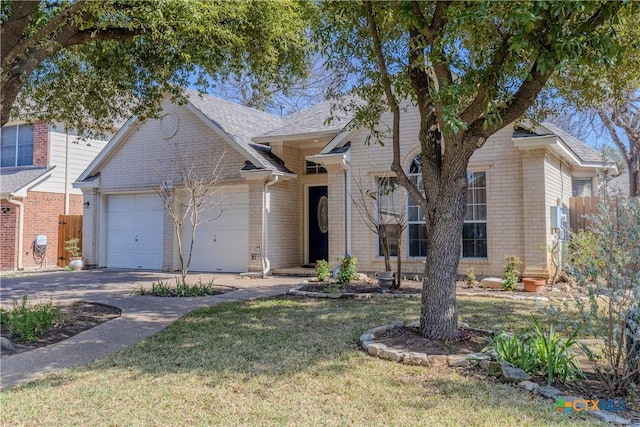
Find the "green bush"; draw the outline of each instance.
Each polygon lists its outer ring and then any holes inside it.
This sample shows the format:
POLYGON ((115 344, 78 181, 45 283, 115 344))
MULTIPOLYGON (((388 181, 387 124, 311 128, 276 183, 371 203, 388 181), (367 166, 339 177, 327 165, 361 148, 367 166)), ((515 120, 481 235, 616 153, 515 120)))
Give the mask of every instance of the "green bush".
POLYGON ((20 302, 14 301, 11 310, 0 309, 0 321, 5 329, 10 338, 16 338, 19 340, 27 342, 34 342, 49 329, 54 323, 62 318, 61 312, 58 308, 54 307, 52 302, 43 303, 32 305, 28 302, 26 294, 20 302))
POLYGON ((516 289, 516 285, 519 279, 520 272, 517 268, 522 265, 522 261, 517 256, 511 255, 509 256, 505 256, 507 263, 503 271, 503 280, 504 278, 503 289, 505 290, 512 291, 516 289))
POLYGON ((495 335, 485 349, 491 349, 495 351, 499 360, 509 363, 534 375, 545 375, 547 379, 547 384, 551 385, 554 379, 572 380, 584 377, 576 356, 570 349, 576 345, 576 337, 578 330, 574 331, 570 337, 566 339, 561 338, 552 325, 547 333, 542 329, 537 320, 533 319, 534 327, 514 334, 503 332, 495 335))
POLYGON ((141 287, 133 292, 140 295, 145 295, 149 294, 154 296, 167 297, 193 297, 214 295, 218 292, 214 287, 213 279, 206 283, 199 280, 198 283, 192 285, 177 278, 175 280, 175 286, 172 286, 160 280, 152 283, 151 291, 147 291, 142 287, 141 287))
POLYGON ((344 285, 349 283, 356 278, 357 272, 356 268, 357 258, 347 254, 343 257, 339 258, 339 263, 340 265, 337 277, 337 283, 344 285))
POLYGON ((601 243, 597 235, 591 231, 580 230, 578 233, 572 233, 568 251, 567 263, 570 275, 575 276, 576 271, 580 272, 579 274, 583 275, 585 279, 591 282, 596 282, 606 266, 605 260, 598 256, 598 248, 601 243))
POLYGON ((328 261, 326 260, 318 260, 316 264, 315 271, 316 276, 319 280, 323 282, 328 280, 331 276, 330 266, 328 261))

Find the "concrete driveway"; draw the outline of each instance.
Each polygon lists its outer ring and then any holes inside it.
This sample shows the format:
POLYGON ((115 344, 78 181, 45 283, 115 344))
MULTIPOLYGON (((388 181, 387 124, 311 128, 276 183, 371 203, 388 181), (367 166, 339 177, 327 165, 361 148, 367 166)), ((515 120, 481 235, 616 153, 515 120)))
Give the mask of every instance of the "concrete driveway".
POLYGON ((225 302, 247 300, 283 294, 303 279, 292 277, 271 277, 263 279, 249 279, 230 274, 190 274, 187 280, 191 283, 213 279, 215 284, 233 286, 239 290, 217 296, 190 298, 165 298, 149 296, 132 295, 133 290, 143 287, 150 290, 152 282, 160 280, 173 285, 176 275, 158 272, 101 269, 96 270, 73 272, 26 273, 0 277, 0 305, 10 308, 12 301, 21 299, 26 294, 31 302, 52 300, 58 302, 88 301, 112 305, 122 309, 122 315, 118 318, 101 324, 59 343, 11 356, 3 356, 0 361, 0 387, 6 388, 64 368, 82 365, 130 346, 147 337, 156 333, 192 310, 225 302))

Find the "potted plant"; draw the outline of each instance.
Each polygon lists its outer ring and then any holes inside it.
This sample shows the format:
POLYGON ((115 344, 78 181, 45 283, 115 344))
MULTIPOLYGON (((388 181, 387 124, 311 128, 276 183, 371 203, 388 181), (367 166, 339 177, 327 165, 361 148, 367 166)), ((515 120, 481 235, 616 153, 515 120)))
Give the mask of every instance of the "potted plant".
POLYGON ((82 269, 84 265, 81 250, 79 245, 80 239, 76 238, 65 241, 64 250, 70 254, 70 258, 69 267, 74 270, 78 270, 82 269))
POLYGON ((523 286, 525 291, 530 292, 542 292, 544 288, 545 284, 545 279, 537 278, 523 278, 522 280, 523 286))

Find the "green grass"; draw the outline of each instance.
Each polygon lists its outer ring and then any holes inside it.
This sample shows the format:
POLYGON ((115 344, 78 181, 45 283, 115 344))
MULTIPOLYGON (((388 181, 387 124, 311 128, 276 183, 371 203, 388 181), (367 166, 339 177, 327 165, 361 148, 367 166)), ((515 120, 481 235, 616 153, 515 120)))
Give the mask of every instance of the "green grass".
MULTIPOLYGON (((369 357, 358 349, 357 340, 364 330, 396 320, 413 321, 419 314, 419 301, 404 299, 343 300, 276 298, 249 302, 225 304, 193 312, 160 333, 131 348, 87 366, 52 375, 0 394, 3 425, 124 425, 172 425, 281 425, 304 426, 329 425, 467 426, 544 425, 582 425, 596 422, 582 414, 566 417, 554 410, 552 402, 536 399, 512 387, 449 369, 413 367, 369 357)), ((529 302, 460 298, 461 316, 476 315, 481 327, 497 321, 505 328, 523 314, 531 315, 533 307, 529 302)))

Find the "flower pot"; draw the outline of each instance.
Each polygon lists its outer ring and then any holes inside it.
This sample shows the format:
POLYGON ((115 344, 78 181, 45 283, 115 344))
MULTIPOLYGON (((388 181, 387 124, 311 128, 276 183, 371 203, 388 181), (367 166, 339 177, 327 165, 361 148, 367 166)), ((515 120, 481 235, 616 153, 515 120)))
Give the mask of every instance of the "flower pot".
POLYGON ((71 258, 71 260, 69 263, 69 267, 73 270, 80 270, 84 267, 84 263, 82 258, 76 258, 78 257, 74 258, 71 258))
POLYGON ((523 286, 525 291, 530 292, 542 292, 544 288, 545 284, 545 279, 531 278, 523 278, 522 280, 523 286))
POLYGON ((378 285, 382 288, 389 289, 393 287, 394 281, 394 273, 389 271, 390 272, 384 271, 386 272, 378 272, 376 273, 376 277, 378 280, 378 285))

